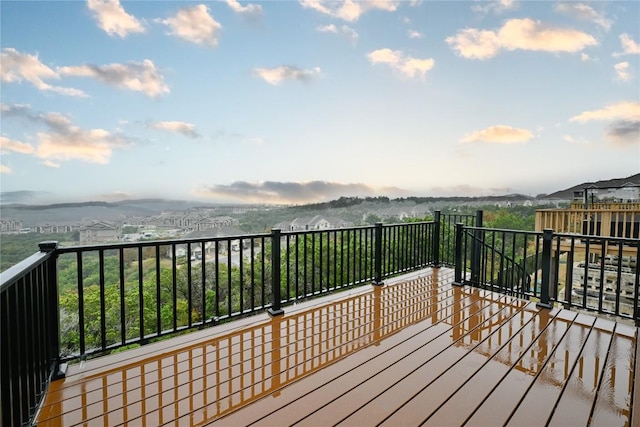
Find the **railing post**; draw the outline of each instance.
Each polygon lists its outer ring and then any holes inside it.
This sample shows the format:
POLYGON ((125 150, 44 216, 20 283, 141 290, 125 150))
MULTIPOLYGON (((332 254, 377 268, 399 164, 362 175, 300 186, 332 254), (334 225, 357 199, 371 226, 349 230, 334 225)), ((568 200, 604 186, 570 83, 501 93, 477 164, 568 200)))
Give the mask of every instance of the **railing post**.
POLYGON ((268 314, 273 317, 283 315, 284 311, 281 307, 281 291, 280 287, 281 281, 281 271, 280 267, 281 259, 280 255, 281 229, 272 229, 271 238, 271 249, 272 253, 271 256, 272 263, 271 267, 272 277, 271 283, 272 287, 272 307, 267 310, 268 314))
POLYGON ((434 220, 433 243, 432 251, 433 255, 433 268, 441 268, 440 261, 440 231, 441 227, 440 222, 441 211, 434 211, 434 220))
POLYGON ((540 300, 537 304, 538 307, 546 308, 548 309, 553 308, 553 304, 550 300, 551 274, 552 263, 551 256, 553 233, 552 229, 547 228, 543 230, 543 245, 541 265, 542 269, 542 280, 540 294, 540 300))
MULTIPOLYGON (((482 249, 481 242, 483 238, 483 232, 477 228, 474 232, 474 237, 472 246, 471 263, 471 281, 478 285, 480 284, 480 257, 482 249)), ((483 210, 476 210, 475 227, 479 228, 483 227, 483 210)))
POLYGON ((463 228, 465 226, 461 223, 457 223, 455 227, 455 268, 454 281, 452 284, 456 286, 463 286, 463 282, 462 278, 463 270, 462 250, 463 242, 463 228))
POLYGON ((58 241, 44 241, 39 244, 40 252, 51 253, 50 257, 47 261, 46 271, 47 281, 47 293, 48 299, 47 303, 48 315, 47 321, 49 344, 49 354, 51 366, 51 380, 64 378, 66 374, 67 364, 60 364, 60 326, 58 294, 57 265, 58 253, 57 255, 58 241))
POLYGON ((383 259, 382 261, 383 237, 383 222, 375 222, 375 252, 374 257, 375 277, 372 285, 380 286, 384 284, 382 280, 382 267, 383 259))

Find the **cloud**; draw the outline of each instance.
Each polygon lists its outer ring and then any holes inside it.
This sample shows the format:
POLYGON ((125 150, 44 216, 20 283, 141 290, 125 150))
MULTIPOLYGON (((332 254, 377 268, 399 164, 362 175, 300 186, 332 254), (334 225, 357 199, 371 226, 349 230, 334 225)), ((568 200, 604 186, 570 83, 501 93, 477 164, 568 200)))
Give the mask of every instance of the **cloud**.
POLYGON ((566 134, 561 138, 565 141, 572 144, 580 144, 587 145, 591 144, 589 141, 582 137, 577 138, 577 139, 571 136, 571 135, 566 134))
POLYGON ((607 138, 613 145, 622 146, 636 146, 640 144, 640 102, 627 102, 623 101, 615 104, 611 104, 602 109, 583 112, 569 119, 570 122, 577 122, 584 123, 590 121, 610 121, 606 131, 607 138))
POLYGON ((26 106, 14 106, 2 104, 2 114, 27 119, 35 124, 44 125, 47 131, 41 131, 36 133, 38 144, 30 154, 43 160, 56 163, 71 160, 79 160, 91 163, 105 164, 109 162, 113 149, 126 147, 131 143, 125 138, 102 129, 84 130, 72 124, 69 118, 59 113, 37 113, 26 106))
POLYGON ((110 201, 120 201, 133 198, 133 193, 121 191, 113 191, 115 192, 98 195, 99 200, 110 201))
POLYGON ((621 120, 640 121, 640 102, 623 101, 615 104, 611 104, 602 109, 583 112, 569 119, 570 122, 578 122, 582 123, 594 120, 612 120, 616 119, 621 120))
POLYGON ((399 5, 399 1, 391 0, 371 0, 367 1, 345 0, 341 1, 327 0, 300 0, 300 4, 305 8, 312 9, 330 16, 351 22, 357 21, 361 15, 368 11, 372 10, 395 11, 399 5))
POLYGON ((23 154, 31 154, 35 151, 34 147, 30 144, 11 139, 4 136, 0 136, 0 153, 7 154, 5 153, 13 152, 23 154))
POLYGON ((38 54, 32 55, 21 53, 12 48, 4 48, 0 56, 0 80, 5 83, 19 83, 23 81, 27 81, 40 90, 47 91, 69 96, 83 97, 87 96, 83 91, 72 88, 51 85, 45 82, 45 80, 56 80, 60 79, 60 74, 44 64, 40 62, 38 54))
POLYGON ((297 182, 286 182, 268 181, 257 183, 251 183, 243 181, 237 181, 227 185, 215 185, 197 189, 196 193, 203 196, 229 200, 236 200, 254 203, 307 203, 320 202, 334 199, 344 196, 357 196, 362 197, 379 195, 383 192, 402 193, 402 190, 395 188, 378 189, 362 184, 343 184, 325 181, 297 182))
POLYGON ((237 0, 225 0, 226 4, 235 12, 240 14, 257 16, 261 15, 262 11, 262 6, 254 4, 247 4, 246 6, 242 6, 237 0))
POLYGON ((61 167, 60 163, 49 160, 46 160, 42 162, 43 165, 51 168, 55 168, 56 169, 61 167))
POLYGON ((427 72, 433 68, 435 62, 432 58, 424 59, 418 59, 406 55, 401 51, 393 51, 387 48, 371 51, 367 56, 369 60, 372 64, 380 64, 380 63, 389 65, 392 69, 409 78, 416 78, 414 77, 424 78, 427 72))
POLYGON ((477 12, 486 14, 490 13, 499 14, 511 9, 515 8, 516 4, 515 0, 497 0, 493 1, 483 1, 481 5, 474 5, 470 8, 475 12, 477 12))
POLYGON ((608 126, 606 134, 614 145, 623 146, 640 146, 640 119, 638 120, 619 120, 612 123, 608 126))
POLYGON ((581 53, 580 57, 583 62, 587 62, 591 60, 590 56, 587 54, 583 52, 584 53, 581 53))
POLYGON ((148 96, 155 97, 170 91, 168 86, 164 83, 164 78, 151 60, 146 59, 141 62, 131 62, 124 64, 115 63, 101 66, 92 64, 77 66, 66 66, 59 69, 60 74, 64 75, 80 77, 89 77, 94 78, 108 85, 143 93, 148 96))
POLYGON ((424 34, 418 31, 413 30, 409 30, 408 29, 407 34, 410 39, 420 39, 424 38, 424 34))
POLYGON ((633 55, 640 54, 640 44, 636 42, 632 39, 630 35, 624 33, 619 36, 623 50, 622 52, 617 52, 612 55, 615 57, 627 55, 633 55))
POLYGON ((339 28, 333 24, 328 25, 315 27, 317 31, 327 33, 332 33, 341 35, 349 40, 354 44, 357 42, 359 36, 357 32, 353 29, 347 25, 343 25, 339 28))
POLYGON ((185 136, 192 138, 197 138, 201 135, 195 131, 195 126, 194 124, 178 121, 163 121, 151 123, 148 127, 160 130, 171 132, 179 133, 185 136))
POLYGON ((87 0, 87 6, 93 13, 93 15, 97 22, 99 27, 111 36, 117 35, 121 38, 124 38, 131 33, 144 33, 145 29, 141 22, 131 15, 126 12, 118 0, 87 0))
POLYGON ((278 85, 285 80, 293 80, 307 82, 321 75, 321 70, 318 66, 312 69, 305 70, 292 66, 281 66, 273 68, 254 68, 254 74, 263 79, 268 83, 272 85, 278 85))
POLYGON ((454 36, 447 37, 445 40, 459 56, 471 59, 487 59, 496 55, 502 50, 519 50, 553 52, 577 52, 588 46, 596 45, 597 41, 593 36, 577 30, 568 28, 556 28, 544 25, 539 21, 527 19, 513 19, 506 21, 502 27, 496 31, 475 29, 471 28, 461 30, 454 36))
POLYGON ((10 167, 0 164, 0 174, 12 174, 13 172, 13 171, 10 167))
POLYGON ((505 144, 516 143, 523 143, 528 141, 534 136, 532 132, 526 129, 520 129, 502 125, 498 125, 479 130, 467 135, 460 141, 464 143, 475 142, 504 143, 505 144))
POLYGON ((472 197, 476 197, 492 195, 505 195, 513 192, 513 190, 508 187, 492 188, 486 188, 476 187, 464 184, 447 187, 441 187, 437 186, 430 189, 430 194, 436 196, 472 197))
POLYGON ((611 20, 607 19, 603 13, 598 12, 590 6, 583 3, 563 2, 554 5, 554 11, 571 16, 577 19, 592 22, 601 27, 606 31, 610 30, 612 24, 611 20))
POLYGON ((614 65, 614 68, 616 72, 616 78, 619 80, 624 81, 628 81, 631 79, 631 75, 629 65, 629 63, 625 61, 626 62, 621 62, 614 65))
POLYGON ((170 27, 170 34, 196 44, 205 45, 211 47, 216 47, 218 43, 219 34, 223 26, 215 20, 209 13, 209 9, 205 4, 200 4, 193 7, 182 9, 173 17, 157 21, 170 27))

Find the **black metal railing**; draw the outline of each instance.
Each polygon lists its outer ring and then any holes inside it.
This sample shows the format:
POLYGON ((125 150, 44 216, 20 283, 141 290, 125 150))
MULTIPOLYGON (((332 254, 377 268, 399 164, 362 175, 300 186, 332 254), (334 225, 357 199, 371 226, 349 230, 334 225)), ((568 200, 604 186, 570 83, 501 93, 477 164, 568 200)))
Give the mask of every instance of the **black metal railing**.
POLYGON ((552 299, 568 307, 580 308, 629 319, 640 320, 639 302, 640 294, 640 270, 638 263, 640 256, 640 239, 613 237, 578 236, 570 234, 554 234, 551 246, 552 250, 550 286, 552 299))
POLYGON ((640 239, 608 237, 555 233, 550 228, 540 232, 520 231, 471 227, 459 223, 456 227, 456 254, 454 283, 460 285, 465 284, 537 301, 538 305, 549 308, 558 303, 564 306, 616 316, 640 322, 639 298, 640 294, 640 270, 636 261, 640 258, 640 239))
POLYGON ((0 368, 1 376, 0 400, 2 408, 0 424, 8 426, 21 425, 32 418, 35 408, 46 391, 48 383, 59 375, 58 308, 58 296, 56 286, 56 243, 46 242, 40 245, 41 252, 35 254, 0 274, 0 351, 1 357, 0 368))
POLYGON ((482 227, 482 211, 478 210, 475 214, 442 214, 436 210, 435 215, 435 222, 439 224, 439 233, 440 249, 439 254, 441 258, 441 263, 452 268, 455 264, 455 230, 456 224, 461 223, 465 226, 470 227, 482 227))
POLYGON ((2 424, 28 424, 51 378, 61 375, 64 362, 103 354, 128 345, 139 345, 162 337, 267 310, 273 316, 279 316, 289 303, 368 283, 381 286, 388 277, 441 263, 455 266, 455 284, 467 284, 536 301, 545 308, 555 303, 639 320, 638 300, 640 281, 637 261, 640 256, 639 240, 558 234, 550 230, 535 232, 482 228, 482 211, 474 215, 435 215, 434 221, 307 231, 282 231, 226 237, 156 241, 86 246, 58 247, 55 242, 43 243, 39 252, 1 275, 2 341, 2 424))
POLYGON ((60 374, 61 363, 102 354, 125 346, 144 344, 154 339, 265 310, 275 316, 283 313, 282 306, 295 301, 366 283, 382 284, 385 278, 433 264, 439 257, 439 223, 424 222, 296 232, 274 230, 270 233, 226 237, 62 247, 53 242, 42 244, 40 252, 2 274, 2 422, 13 425, 29 422, 49 381, 60 374))

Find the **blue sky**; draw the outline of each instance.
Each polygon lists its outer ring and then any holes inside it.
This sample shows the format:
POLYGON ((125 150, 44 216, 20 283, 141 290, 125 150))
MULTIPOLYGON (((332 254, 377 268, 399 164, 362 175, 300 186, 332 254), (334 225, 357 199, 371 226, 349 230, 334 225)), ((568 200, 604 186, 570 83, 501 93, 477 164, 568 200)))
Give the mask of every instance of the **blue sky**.
POLYGON ((116 200, 149 196, 227 202, 307 203, 333 199, 343 195, 431 196, 444 195, 536 194, 558 190, 585 181, 623 177, 640 172, 640 2, 464 1, 333 1, 315 0, 252 2, 231 0, 215 2, 163 1, 1 1, 1 131, 0 186, 2 191, 42 191, 64 200, 116 200))

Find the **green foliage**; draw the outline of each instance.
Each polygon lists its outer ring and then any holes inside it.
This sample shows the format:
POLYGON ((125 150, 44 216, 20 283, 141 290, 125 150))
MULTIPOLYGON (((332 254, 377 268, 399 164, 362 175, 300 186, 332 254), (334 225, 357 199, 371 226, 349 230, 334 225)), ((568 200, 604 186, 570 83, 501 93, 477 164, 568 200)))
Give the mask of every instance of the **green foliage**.
POLYGON ((45 241, 73 242, 78 240, 78 232, 72 232, 70 233, 46 234, 37 233, 15 234, 2 234, 0 237, 0 271, 3 271, 34 254, 39 251, 38 243, 45 241))

